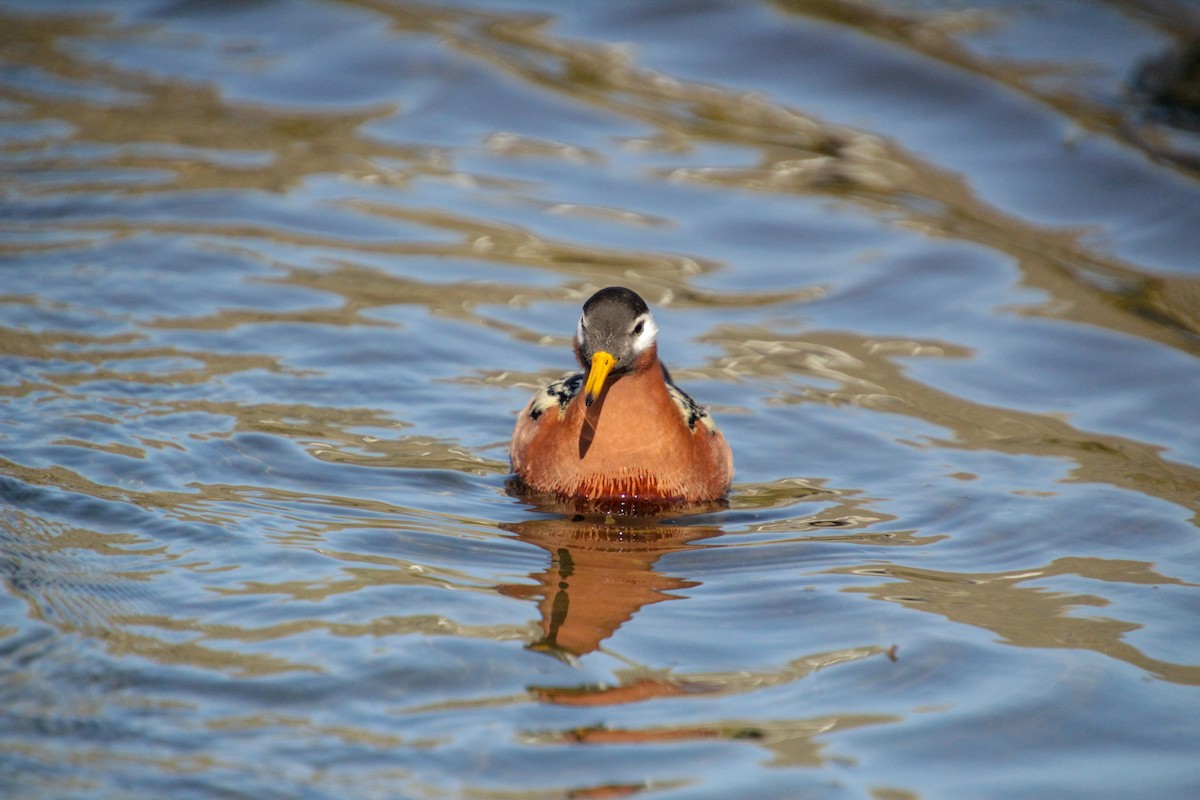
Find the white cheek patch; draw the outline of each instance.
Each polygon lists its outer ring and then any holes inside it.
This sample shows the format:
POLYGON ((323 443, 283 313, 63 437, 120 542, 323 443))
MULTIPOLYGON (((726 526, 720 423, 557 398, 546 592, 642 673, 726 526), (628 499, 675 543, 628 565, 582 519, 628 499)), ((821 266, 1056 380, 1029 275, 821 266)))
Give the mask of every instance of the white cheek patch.
POLYGON ((577 324, 576 337, 576 343, 582 346, 584 339, 584 319, 582 314, 577 324))
POLYGON ((650 313, 646 312, 638 317, 634 324, 635 328, 638 323, 642 323, 642 329, 641 333, 634 337, 632 344, 632 351, 636 353, 641 353, 655 343, 658 327, 654 321, 650 313))

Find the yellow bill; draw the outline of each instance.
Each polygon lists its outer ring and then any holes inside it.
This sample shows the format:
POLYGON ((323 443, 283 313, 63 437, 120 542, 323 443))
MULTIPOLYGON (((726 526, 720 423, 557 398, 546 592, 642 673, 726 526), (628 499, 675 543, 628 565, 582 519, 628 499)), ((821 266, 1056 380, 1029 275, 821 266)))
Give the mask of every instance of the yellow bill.
POLYGON ((593 356, 585 387, 585 405, 590 407, 601 391, 607 378, 616 362, 615 358, 609 353, 605 351, 597 351, 593 356))

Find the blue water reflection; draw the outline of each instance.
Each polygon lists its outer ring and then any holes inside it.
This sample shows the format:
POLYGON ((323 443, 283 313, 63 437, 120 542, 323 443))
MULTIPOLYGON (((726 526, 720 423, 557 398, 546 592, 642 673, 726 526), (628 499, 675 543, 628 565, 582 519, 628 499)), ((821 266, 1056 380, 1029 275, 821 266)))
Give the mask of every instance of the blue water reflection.
POLYGON ((531 2, 13 2, 0 10, 0 576, 0 788, 19 797, 857 797, 1185 797, 1197 793, 1200 453, 1199 147, 1182 64, 1200 24, 1190 4, 854 2, 564 4, 531 2), (577 518, 509 494, 507 448, 514 417, 533 391, 566 370, 579 306, 598 287, 627 284, 655 308, 662 356, 681 385, 710 407, 733 447, 738 472, 727 509, 649 519, 577 518))

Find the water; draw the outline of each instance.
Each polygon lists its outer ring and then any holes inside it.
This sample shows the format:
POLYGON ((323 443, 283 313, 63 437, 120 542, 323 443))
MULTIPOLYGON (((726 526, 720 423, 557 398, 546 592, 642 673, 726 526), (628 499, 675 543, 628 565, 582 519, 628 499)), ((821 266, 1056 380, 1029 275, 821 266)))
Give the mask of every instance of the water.
POLYGON ((1188 110, 1155 102, 1154 75, 1200 25, 1190 3, 623 3, 6 2, 0 9, 0 569, 0 787, 11 797, 763 798, 1184 797, 1200 793, 1200 402, 1200 145, 1188 110), (637 289, 656 311, 662 353, 679 383, 711 408, 734 449, 738 473, 728 510, 664 520, 573 522, 507 494, 507 438, 532 390, 571 367, 569 343, 582 300, 611 283, 637 289))

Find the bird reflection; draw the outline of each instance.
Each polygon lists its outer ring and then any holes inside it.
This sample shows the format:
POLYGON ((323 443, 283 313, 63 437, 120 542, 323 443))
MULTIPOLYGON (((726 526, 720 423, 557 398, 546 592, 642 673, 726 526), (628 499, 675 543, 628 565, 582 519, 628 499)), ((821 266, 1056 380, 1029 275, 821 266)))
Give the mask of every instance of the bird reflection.
MULTIPOLYGON (((657 571, 654 566, 663 555, 687 549, 694 543, 723 533, 717 526, 673 524, 661 519, 574 518, 540 519, 505 525, 505 529, 550 554, 548 567, 530 575, 535 583, 503 585, 498 590, 510 597, 538 600, 542 634, 528 647, 568 661, 594 651, 646 605, 680 598, 679 593, 700 583, 657 571)), ((780 720, 728 719, 692 724, 611 727, 605 724, 529 733, 547 743, 596 744, 648 744, 718 739, 752 741, 772 752, 776 764, 813 766, 827 763, 819 737, 831 730, 898 722, 899 716, 848 714, 817 718, 780 720)), ((529 686, 528 691, 536 701, 550 705, 599 708, 672 697, 728 694, 735 695, 801 680, 817 670, 883 655, 887 651, 876 645, 809 655, 764 672, 679 674, 669 670, 631 670, 614 683, 565 686, 529 686)), ((613 786, 599 788, 605 797, 613 786)))
POLYGON ((538 519, 503 526, 524 541, 546 550, 551 556, 549 567, 531 575, 536 585, 516 584, 499 587, 506 596, 525 599, 538 598, 542 635, 530 648, 569 659, 590 653, 646 605, 678 598, 674 592, 696 586, 696 582, 655 572, 654 565, 662 555, 685 549, 690 543, 720 534, 718 527, 674 525, 654 520, 538 519))

